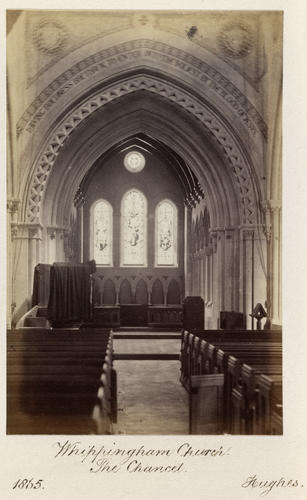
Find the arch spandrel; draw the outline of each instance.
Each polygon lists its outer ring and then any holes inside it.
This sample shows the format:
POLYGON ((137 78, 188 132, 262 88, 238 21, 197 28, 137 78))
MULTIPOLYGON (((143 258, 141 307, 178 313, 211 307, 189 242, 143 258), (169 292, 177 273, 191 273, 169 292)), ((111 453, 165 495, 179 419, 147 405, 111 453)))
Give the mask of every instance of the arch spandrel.
MULTIPOLYGON (((35 88, 37 97, 29 102, 27 107, 17 121, 16 130, 22 150, 26 151, 34 163, 37 152, 42 149, 48 136, 52 133, 53 124, 58 124, 77 110, 80 117, 72 119, 72 125, 88 114, 88 100, 90 95, 91 103, 90 113, 100 106, 99 99, 96 103, 93 98, 104 90, 104 97, 108 102, 123 92, 133 92, 133 89, 127 90, 127 81, 143 74, 151 75, 154 81, 151 92, 164 92, 163 81, 172 87, 177 94, 181 88, 187 96, 201 101, 205 99, 211 106, 231 123, 234 131, 241 137, 244 143, 251 143, 255 146, 249 149, 256 155, 254 163, 261 164, 263 139, 266 135, 266 125, 257 109, 257 104, 249 101, 254 92, 250 89, 246 90, 246 82, 240 87, 243 81, 221 60, 204 49, 195 49, 194 45, 184 44, 175 37, 173 41, 176 47, 164 42, 166 38, 159 33, 160 40, 132 39, 98 50, 98 46, 94 46, 87 52, 74 54, 74 58, 67 56, 67 64, 62 67, 63 61, 61 59, 61 72, 52 67, 44 77, 40 92, 35 88), (114 74, 118 84, 116 90, 114 84, 114 74), (32 146, 27 148, 27 142, 32 146), (162 86, 157 84, 161 80, 162 86), (122 61, 127 58, 126 64, 122 61)), ((66 124, 64 132, 69 128, 71 124, 66 124)), ((115 43, 114 37, 108 43, 115 43)), ((202 101, 196 107, 202 106, 202 101)), ((201 113, 198 108, 196 113, 201 113)))
POLYGON ((200 44, 194 43, 174 34, 155 29, 151 33, 151 39, 148 38, 148 31, 132 29, 106 36, 91 43, 87 43, 71 52, 67 51, 63 53, 63 57, 55 59, 29 78, 24 101, 29 104, 19 118, 17 125, 18 134, 26 128, 31 129, 28 125, 40 107, 40 113, 48 101, 48 107, 45 111, 52 112, 52 107, 57 103, 54 99, 50 101, 51 97, 57 96, 64 104, 74 102, 78 95, 85 94, 102 81, 106 82, 115 75, 119 77, 129 71, 136 73, 142 68, 149 68, 154 72, 160 72, 197 90, 200 96, 206 96, 216 102, 218 97, 222 99, 224 108, 229 105, 233 114, 238 110, 222 91, 222 88, 237 98, 238 102, 248 105, 253 111, 254 118, 264 134, 266 128, 258 109, 259 93, 228 63, 232 60, 220 57, 200 44))

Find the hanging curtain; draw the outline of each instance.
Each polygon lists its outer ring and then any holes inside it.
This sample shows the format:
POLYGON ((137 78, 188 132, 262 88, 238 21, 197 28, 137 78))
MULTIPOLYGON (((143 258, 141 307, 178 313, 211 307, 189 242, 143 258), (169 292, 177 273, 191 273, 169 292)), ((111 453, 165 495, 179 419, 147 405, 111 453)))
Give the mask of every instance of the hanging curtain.
POLYGON ((50 292, 48 306, 48 319, 54 321, 60 321, 64 322, 75 321, 87 321, 91 319, 92 315, 91 292, 91 276, 96 270, 95 260, 85 264, 54 263, 50 271, 50 292))
POLYGON ((32 300, 32 307, 36 306, 34 305, 44 306, 46 307, 48 303, 49 293, 50 275, 50 271, 51 265, 47 264, 36 264, 34 271, 33 289, 32 300))

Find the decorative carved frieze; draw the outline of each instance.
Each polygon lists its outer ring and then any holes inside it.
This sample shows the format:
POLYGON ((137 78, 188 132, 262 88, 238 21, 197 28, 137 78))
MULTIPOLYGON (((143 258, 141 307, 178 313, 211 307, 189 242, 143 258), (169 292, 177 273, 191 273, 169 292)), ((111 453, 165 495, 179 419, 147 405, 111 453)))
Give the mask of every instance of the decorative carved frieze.
POLYGON ((12 239, 35 239, 42 240, 42 231, 43 227, 41 224, 35 223, 34 224, 30 223, 12 223, 11 226, 11 233, 12 239))
POLYGON ((225 76, 206 62, 178 48, 170 46, 164 43, 145 39, 140 39, 122 43, 91 55, 74 65, 61 74, 43 90, 29 106, 17 123, 17 136, 26 128, 28 132, 33 132, 38 123, 48 110, 65 94, 73 87, 77 85, 82 81, 92 77, 98 72, 116 64, 121 64, 130 58, 134 61, 149 58, 181 70, 199 79, 201 85, 207 86, 221 98, 225 100, 225 104, 230 106, 236 115, 254 136, 259 130, 265 139, 267 138, 267 126, 259 112, 242 92, 225 76))

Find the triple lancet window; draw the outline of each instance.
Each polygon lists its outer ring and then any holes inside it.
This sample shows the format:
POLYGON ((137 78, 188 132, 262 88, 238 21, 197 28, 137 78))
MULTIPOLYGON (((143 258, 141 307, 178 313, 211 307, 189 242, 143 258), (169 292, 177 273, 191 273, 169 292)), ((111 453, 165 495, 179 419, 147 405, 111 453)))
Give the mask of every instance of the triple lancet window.
MULTIPOLYGON (((148 242, 148 233, 147 200, 143 193, 136 189, 132 189, 125 193, 121 201, 120 248, 120 266, 125 267, 147 267, 148 245, 154 244, 155 251, 154 262, 155 267, 177 267, 178 263, 177 248, 177 234, 178 216, 176 206, 169 200, 161 200, 155 208, 155 229, 154 242, 148 242)), ((91 208, 91 254, 97 265, 108 266, 113 266, 113 210, 111 204, 105 200, 97 200, 91 208)))

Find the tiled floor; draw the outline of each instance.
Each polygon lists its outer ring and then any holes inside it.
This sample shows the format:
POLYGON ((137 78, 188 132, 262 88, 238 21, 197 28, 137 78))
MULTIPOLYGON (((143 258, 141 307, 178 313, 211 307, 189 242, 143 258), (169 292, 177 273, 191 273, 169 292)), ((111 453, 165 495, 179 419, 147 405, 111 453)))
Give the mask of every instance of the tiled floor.
MULTIPOLYGON (((120 434, 145 434, 149 435, 154 434, 169 435, 188 434, 188 395, 179 382, 180 372, 180 361, 166 360, 120 360, 113 363, 117 372, 118 384, 118 422, 114 427, 114 432, 120 434)), ((115 353, 179 353, 180 347, 180 340, 122 339, 114 341, 115 353)))
POLYGON ((116 339, 113 341, 114 351, 115 354, 132 353, 142 354, 153 353, 175 353, 179 355, 180 349, 180 345, 181 341, 177 339, 159 339, 155 340, 151 339, 116 339))

